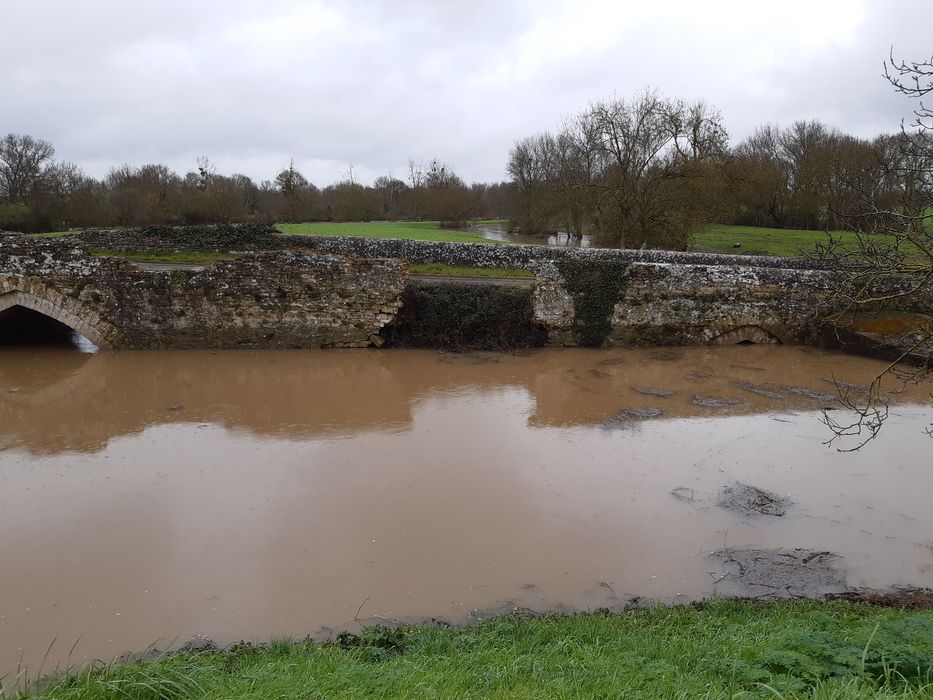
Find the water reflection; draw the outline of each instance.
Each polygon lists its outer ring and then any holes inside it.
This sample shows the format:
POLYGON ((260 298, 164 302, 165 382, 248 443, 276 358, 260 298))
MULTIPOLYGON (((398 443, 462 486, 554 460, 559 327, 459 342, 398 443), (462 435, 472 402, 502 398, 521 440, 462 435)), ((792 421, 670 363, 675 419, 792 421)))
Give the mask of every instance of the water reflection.
MULTIPOLYGON (((103 353, 94 356, 66 351, 4 350, 0 355, 0 447, 18 447, 36 453, 102 450, 113 437, 138 433, 150 425, 178 423, 211 423, 254 434, 300 438, 352 434, 361 430, 390 431, 410 428, 412 405, 423 396, 508 387, 520 388, 533 399, 527 421, 530 426, 596 425, 635 428, 635 420, 659 411, 659 418, 728 415, 833 407, 838 393, 834 378, 854 392, 880 369, 880 363, 804 348, 754 346, 750 347, 537 351, 523 356, 491 353, 449 354, 420 351, 204 351, 103 353)), ((925 399, 920 390, 905 395, 925 399)))
POLYGON ((466 228, 466 231, 478 234, 489 240, 515 244, 530 245, 545 245, 551 247, 573 247, 586 248, 591 247, 591 238, 587 235, 576 237, 564 232, 558 232, 550 234, 535 235, 523 234, 509 231, 505 226, 485 225, 466 228))

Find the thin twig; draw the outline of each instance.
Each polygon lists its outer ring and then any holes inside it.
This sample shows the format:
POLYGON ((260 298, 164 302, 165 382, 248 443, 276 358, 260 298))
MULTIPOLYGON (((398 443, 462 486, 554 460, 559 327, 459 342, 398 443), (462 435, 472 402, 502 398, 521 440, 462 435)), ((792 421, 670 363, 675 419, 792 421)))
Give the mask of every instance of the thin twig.
POLYGON ((366 603, 370 600, 371 596, 367 596, 362 602, 358 608, 354 617, 354 621, 359 622, 359 615, 366 603))

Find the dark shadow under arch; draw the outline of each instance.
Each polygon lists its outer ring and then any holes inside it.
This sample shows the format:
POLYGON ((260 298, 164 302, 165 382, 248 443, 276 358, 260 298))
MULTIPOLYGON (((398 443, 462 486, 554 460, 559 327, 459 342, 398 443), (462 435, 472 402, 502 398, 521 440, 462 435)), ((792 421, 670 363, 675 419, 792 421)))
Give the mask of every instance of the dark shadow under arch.
POLYGON ((710 340, 710 344, 724 345, 733 344, 783 344, 783 340, 776 335, 758 325, 742 325, 724 332, 710 340))
POLYGON ((61 303, 25 292, 15 290, 0 295, 0 315, 22 328, 24 322, 42 335, 55 335, 64 333, 61 326, 82 336, 98 348, 102 349, 111 347, 110 343, 99 328, 100 321, 76 300, 66 299, 61 303))

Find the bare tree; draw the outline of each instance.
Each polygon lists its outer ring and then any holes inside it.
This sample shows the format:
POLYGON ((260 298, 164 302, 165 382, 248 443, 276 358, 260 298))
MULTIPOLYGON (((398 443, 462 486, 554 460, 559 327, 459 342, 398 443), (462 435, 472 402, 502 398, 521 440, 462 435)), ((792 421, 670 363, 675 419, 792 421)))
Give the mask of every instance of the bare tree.
POLYGON ((696 189, 711 173, 706 166, 726 152, 727 136, 719 113, 702 103, 689 105, 681 101, 669 100, 650 90, 630 99, 617 98, 595 103, 567 123, 556 137, 546 133, 517 142, 510 153, 509 172, 519 195, 525 221, 535 227, 561 226, 579 236, 586 230, 600 244, 621 247, 647 246, 686 249, 694 233, 708 217, 708 211, 696 189))
POLYGON ((319 211, 320 191, 303 176, 294 166, 294 162, 290 161, 289 167, 283 170, 275 177, 274 184, 281 196, 280 201, 281 207, 276 207, 276 211, 270 212, 270 214, 288 222, 298 222, 312 220, 319 211))
POLYGON ((408 164, 409 194, 410 200, 409 207, 412 217, 419 220, 423 217, 425 194, 425 165, 421 162, 409 157, 408 164))
POLYGON ((198 189, 206 192, 210 189, 212 181, 216 175, 216 167, 207 156, 201 156, 197 158, 198 181, 198 189))
POLYGON ((369 221, 374 219, 379 215, 380 203, 378 193, 373 189, 347 179, 325 188, 322 194, 323 203, 329 218, 335 221, 369 221))
POLYGON ((460 176, 448 165, 434 158, 424 178, 424 214, 430 218, 439 220, 442 226, 454 228, 463 226, 472 213, 474 206, 474 194, 466 185, 460 176))
POLYGON ((882 377, 891 374, 903 381, 917 383, 929 381, 933 375, 933 311, 928 301, 933 292, 933 111, 924 100, 933 94, 933 57, 926 61, 912 62, 894 60, 893 52, 884 68, 884 76, 896 91, 918 102, 911 125, 902 124, 896 151, 882 163, 887 176, 896 182, 900 197, 893 201, 861 182, 850 183, 858 196, 856 210, 839 213, 869 224, 867 233, 860 233, 854 246, 831 240, 820 252, 834 267, 847 273, 833 299, 834 307, 830 319, 837 327, 846 328, 860 313, 882 309, 911 309, 921 314, 911 316, 902 336, 895 341, 897 353, 888 367, 874 379, 867 395, 843 400, 854 413, 854 420, 840 419, 826 413, 825 421, 833 431, 834 438, 851 437, 857 440, 856 450, 876 436, 887 416, 887 407, 880 392, 882 377))
POLYGON ((829 226, 826 211, 834 178, 838 180, 837 169, 845 169, 848 165, 843 156, 855 155, 852 139, 818 121, 795 121, 790 127, 784 128, 769 124, 759 128, 735 149, 731 165, 737 184, 738 223, 819 230, 829 226))
POLYGON ((41 180, 45 169, 53 157, 56 150, 49 142, 26 135, 19 135, 10 133, 0 141, 0 197, 11 204, 22 203, 41 180))
POLYGON ((387 175, 378 177, 374 182, 374 189, 380 194, 382 201, 382 216, 388 219, 396 218, 401 215, 405 195, 409 188, 404 182, 394 177, 391 172, 387 175))
MULTIPOLYGON (((521 139, 512 147, 507 170, 514 184, 519 200, 520 220, 515 222, 516 228, 535 233, 549 233, 560 227, 563 209, 562 194, 562 166, 558 141, 551 133, 544 133, 521 139)), ((574 177, 571 187, 580 184, 574 177)))
POLYGON ((293 161, 290 161, 289 167, 281 171, 276 177, 274 183, 282 194, 287 197, 297 193, 308 186, 308 180, 295 168, 293 161))

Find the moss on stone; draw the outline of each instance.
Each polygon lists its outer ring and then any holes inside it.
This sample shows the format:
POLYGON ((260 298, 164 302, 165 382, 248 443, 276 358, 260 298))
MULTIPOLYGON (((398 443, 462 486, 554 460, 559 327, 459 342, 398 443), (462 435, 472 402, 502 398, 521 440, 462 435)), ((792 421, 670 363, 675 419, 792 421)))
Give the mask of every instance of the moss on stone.
POLYGON ((605 261, 589 261, 565 260, 557 263, 558 270, 564 279, 566 288, 574 302, 574 329, 580 345, 587 346, 602 346, 611 331, 611 319, 613 310, 627 284, 631 267, 627 262, 605 261))
POLYGON ((547 339, 547 331, 533 320, 532 290, 527 287, 469 284, 445 283, 413 285, 407 287, 403 295, 403 305, 395 320, 383 330, 383 335, 390 344, 398 346, 438 348, 456 350, 481 349, 505 349, 543 346, 547 339))

